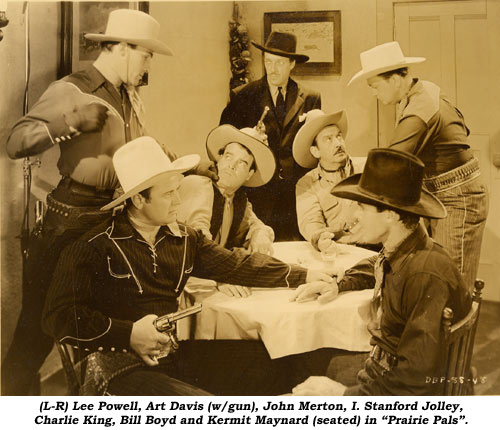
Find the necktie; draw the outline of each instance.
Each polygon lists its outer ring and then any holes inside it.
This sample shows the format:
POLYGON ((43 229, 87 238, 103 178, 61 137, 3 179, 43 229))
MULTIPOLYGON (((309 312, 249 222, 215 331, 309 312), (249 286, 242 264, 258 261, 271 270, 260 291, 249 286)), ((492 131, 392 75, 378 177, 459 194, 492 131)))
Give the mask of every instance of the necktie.
POLYGON ((225 201, 222 222, 220 232, 220 240, 219 244, 224 247, 228 238, 232 222, 233 215, 232 212, 232 203, 231 198, 225 197, 225 201))
POLYGON ((285 103, 282 92, 282 87, 278 87, 278 92, 276 100, 276 112, 279 123, 282 124, 284 120, 286 112, 285 107, 285 103))
POLYGON ((126 89, 131 104, 135 114, 142 128, 146 127, 145 126, 145 109, 144 104, 135 86, 127 86, 126 89))
POLYGON ((380 324, 382 312, 382 287, 384 283, 385 271, 385 266, 386 258, 382 250, 379 254, 374 266, 375 285, 374 290, 373 297, 371 301, 370 310, 370 321, 368 324, 368 329, 371 331, 380 329, 380 324))
POLYGON ((396 106, 396 126, 402 118, 404 111, 408 104, 408 98, 406 95, 396 106))
POLYGON ((125 136, 127 142, 131 140, 130 124, 131 114, 131 104, 126 90, 125 85, 120 85, 120 92, 122 109, 124 118, 125 128, 125 136))

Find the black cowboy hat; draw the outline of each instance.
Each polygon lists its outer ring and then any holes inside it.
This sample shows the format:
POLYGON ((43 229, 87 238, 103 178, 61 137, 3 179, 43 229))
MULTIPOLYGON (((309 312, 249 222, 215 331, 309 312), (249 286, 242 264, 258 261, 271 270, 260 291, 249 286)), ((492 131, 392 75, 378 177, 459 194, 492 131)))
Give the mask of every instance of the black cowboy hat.
POLYGON ((295 34, 273 31, 268 37, 264 46, 260 45, 253 41, 251 43, 260 50, 276 55, 286 57, 296 61, 298 63, 302 63, 306 62, 310 59, 307 55, 297 54, 296 49, 297 40, 295 34))
POLYGON ((389 209, 393 209, 429 218, 445 218, 447 214, 446 210, 442 203, 430 193, 422 188, 423 182, 424 165, 418 158, 411 154, 393 149, 372 149, 368 154, 363 174, 356 174, 342 181, 333 188, 331 193, 335 196, 389 209))

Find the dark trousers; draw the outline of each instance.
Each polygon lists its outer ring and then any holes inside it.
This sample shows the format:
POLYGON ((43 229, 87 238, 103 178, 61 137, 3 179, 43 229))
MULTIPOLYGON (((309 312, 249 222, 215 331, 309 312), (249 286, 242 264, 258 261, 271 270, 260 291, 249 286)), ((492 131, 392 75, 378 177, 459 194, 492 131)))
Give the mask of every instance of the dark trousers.
POLYGON ((65 247, 89 229, 102 222, 108 217, 110 213, 99 213, 99 208, 110 201, 109 197, 103 197, 84 190, 75 191, 67 184, 62 182, 50 195, 59 202, 76 207, 84 208, 80 212, 76 209, 71 211, 71 216, 65 216, 63 212, 47 211, 45 218, 41 236, 30 241, 29 254, 26 265, 22 288, 22 307, 11 345, 2 364, 1 375, 2 395, 28 395, 32 386, 38 382, 38 372, 53 347, 53 339, 44 333, 41 328, 43 307, 54 270, 60 254, 65 247))
POLYGON ((108 393, 115 395, 267 395, 283 394, 291 390, 290 369, 287 362, 281 359, 272 360, 261 341, 229 340, 211 340, 209 341, 184 341, 180 343, 180 349, 174 354, 162 360, 160 366, 136 368, 113 379, 108 386, 108 393))

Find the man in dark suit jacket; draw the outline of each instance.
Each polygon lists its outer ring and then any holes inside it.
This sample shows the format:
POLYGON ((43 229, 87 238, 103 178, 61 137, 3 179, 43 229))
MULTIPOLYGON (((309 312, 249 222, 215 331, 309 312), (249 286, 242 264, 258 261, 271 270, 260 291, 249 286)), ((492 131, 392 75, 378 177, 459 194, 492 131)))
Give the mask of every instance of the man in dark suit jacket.
POLYGON ((295 184, 307 171, 295 163, 292 154, 292 146, 294 138, 302 123, 299 118, 309 110, 321 108, 321 97, 319 93, 306 89, 290 78, 290 73, 297 62, 306 62, 310 57, 296 53, 296 38, 293 34, 272 32, 264 47, 252 41, 253 45, 264 52, 265 76, 258 80, 237 88, 231 92, 231 100, 222 113, 220 124, 231 124, 237 128, 252 127, 256 126, 266 106, 270 109, 264 120, 265 130, 268 137, 268 143, 278 162, 276 171, 272 179, 267 185, 246 191, 252 204, 255 212, 263 222, 274 229, 277 240, 300 240, 300 235, 298 231, 295 204, 295 184))

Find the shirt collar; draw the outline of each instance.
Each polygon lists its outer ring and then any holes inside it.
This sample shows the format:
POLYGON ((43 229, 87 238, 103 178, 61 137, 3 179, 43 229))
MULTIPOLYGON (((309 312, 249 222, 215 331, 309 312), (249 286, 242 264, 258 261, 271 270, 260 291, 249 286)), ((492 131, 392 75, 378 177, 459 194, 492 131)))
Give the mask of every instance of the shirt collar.
POLYGON ((329 172, 324 170, 319 163, 311 172, 312 177, 314 181, 318 181, 322 179, 329 180, 337 181, 339 175, 341 175, 343 170, 345 173, 345 177, 351 176, 354 172, 352 161, 348 155, 346 163, 344 166, 333 172, 329 172))
MULTIPOLYGON (((268 82, 269 90, 274 103, 275 105, 278 93, 278 87, 273 85, 268 82)), ((288 82, 287 83, 287 84, 281 87, 282 89, 281 91, 284 99, 286 99, 287 88, 288 82)))
POLYGON ((108 81, 116 88, 119 88, 122 82, 118 75, 109 65, 109 64, 100 57, 93 63, 94 68, 108 81))
POLYGON ((103 75, 94 65, 90 65, 85 68, 86 73, 88 74, 90 78, 90 82, 94 85, 90 88, 91 92, 95 92, 98 88, 106 84, 113 86, 103 75))
POLYGON ((388 254, 384 249, 380 252, 383 252, 390 266, 392 271, 397 271, 403 266, 406 261, 414 251, 418 245, 424 241, 427 237, 426 233, 420 224, 410 235, 406 237, 394 251, 388 254))
MULTIPOLYGON (((128 239, 135 237, 142 239, 142 237, 138 231, 131 225, 125 210, 114 217, 112 225, 108 233, 109 237, 113 239, 128 239)), ((186 228, 179 226, 176 222, 165 226, 161 226, 158 234, 168 235, 178 237, 183 237, 187 235, 186 228)))

